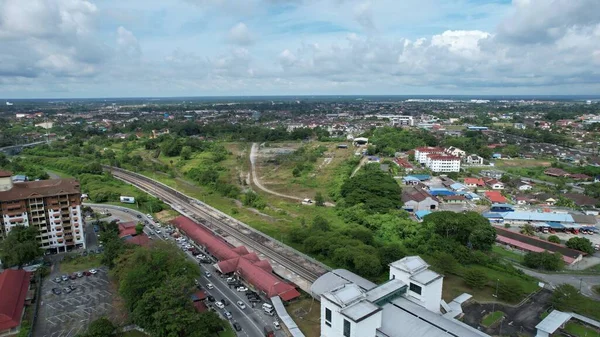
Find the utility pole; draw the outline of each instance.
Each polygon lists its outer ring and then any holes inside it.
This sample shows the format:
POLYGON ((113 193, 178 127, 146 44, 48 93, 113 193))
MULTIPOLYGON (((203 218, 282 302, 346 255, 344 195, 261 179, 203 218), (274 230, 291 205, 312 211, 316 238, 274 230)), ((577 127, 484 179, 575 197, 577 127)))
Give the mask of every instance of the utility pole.
MULTIPOLYGON (((492 295, 497 299, 498 297, 498 291, 499 279, 497 279, 496 290, 495 294, 492 295)), ((496 300, 495 302, 494 300, 493 305, 492 313, 495 312, 495 308, 496 300)))

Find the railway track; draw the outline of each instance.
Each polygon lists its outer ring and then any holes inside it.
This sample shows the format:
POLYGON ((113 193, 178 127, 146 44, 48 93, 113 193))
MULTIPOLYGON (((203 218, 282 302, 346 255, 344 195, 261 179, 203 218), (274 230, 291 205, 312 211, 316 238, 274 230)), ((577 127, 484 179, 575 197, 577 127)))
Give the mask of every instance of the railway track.
POLYGON ((188 214, 196 221, 207 227, 217 234, 223 236, 229 235, 245 245, 266 256, 311 283, 328 271, 327 267, 311 260, 300 253, 288 247, 283 246, 271 238, 261 233, 255 231, 246 225, 201 202, 157 181, 136 173, 118 168, 110 167, 104 167, 110 169, 113 176, 137 187, 157 197, 174 208, 188 214))

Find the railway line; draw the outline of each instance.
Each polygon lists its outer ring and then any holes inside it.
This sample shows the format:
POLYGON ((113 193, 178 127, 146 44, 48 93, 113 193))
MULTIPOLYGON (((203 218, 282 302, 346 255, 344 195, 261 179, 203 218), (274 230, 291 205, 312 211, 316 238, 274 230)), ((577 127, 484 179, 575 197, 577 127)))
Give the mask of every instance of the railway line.
POLYGON ((220 236, 230 236, 247 246, 262 254, 311 283, 328 271, 329 268, 280 243, 265 235, 254 230, 242 223, 209 206, 166 185, 139 174, 119 168, 105 167, 110 170, 113 176, 137 187, 157 197, 174 208, 188 215, 220 236))

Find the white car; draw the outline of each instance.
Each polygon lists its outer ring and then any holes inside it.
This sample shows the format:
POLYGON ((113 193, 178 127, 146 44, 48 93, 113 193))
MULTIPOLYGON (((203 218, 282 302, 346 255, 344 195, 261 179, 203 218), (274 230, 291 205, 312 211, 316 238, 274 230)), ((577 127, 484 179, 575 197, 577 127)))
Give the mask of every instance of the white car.
POLYGON ((216 305, 219 309, 223 309, 225 307, 223 303, 219 301, 215 303, 215 307, 216 305))
POLYGON ((213 284, 209 283, 206 285, 207 289, 213 289, 214 288, 213 284))
POLYGON ((243 310, 244 308, 245 310, 246 306, 242 301, 238 301, 236 302, 239 308, 243 310))
POLYGON ((280 323, 278 321, 274 321, 273 324, 275 329, 277 329, 277 330, 281 329, 280 323))
POLYGON ((91 269, 88 271, 92 274, 96 274, 97 272, 97 270, 95 269, 91 269))
POLYGON ((238 287, 237 290, 239 292, 243 292, 248 291, 248 288, 246 287, 238 287))
POLYGON ((161 230, 160 229, 156 229, 155 232, 159 234, 161 233, 161 230))

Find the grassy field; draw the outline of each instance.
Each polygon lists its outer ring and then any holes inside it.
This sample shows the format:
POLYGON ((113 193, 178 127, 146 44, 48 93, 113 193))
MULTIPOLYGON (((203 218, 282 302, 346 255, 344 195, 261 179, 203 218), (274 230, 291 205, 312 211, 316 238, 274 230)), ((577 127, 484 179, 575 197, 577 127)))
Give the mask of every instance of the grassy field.
POLYGON ((65 262, 60 263, 60 269, 61 273, 71 274, 75 272, 88 270, 92 268, 97 268, 101 266, 101 254, 93 254, 95 255, 81 256, 77 257, 71 261, 65 262))
MULTIPOLYGON (((273 191, 297 197, 314 199, 316 192, 321 192, 328 199, 327 190, 333 179, 339 165, 348 159, 354 156, 354 152, 352 148, 346 149, 337 149, 337 143, 331 143, 315 142, 308 145, 311 148, 316 148, 324 145, 327 149, 324 153, 313 165, 313 169, 302 174, 298 177, 294 177, 293 170, 295 166, 295 162, 285 162, 281 164, 276 164, 270 161, 265 157, 267 152, 271 153, 279 148, 291 150, 299 148, 302 143, 286 143, 270 144, 269 148, 259 150, 259 160, 257 160, 257 174, 260 179, 263 186, 273 191)), ((270 159, 278 156, 271 154, 270 159)))
POLYGON ((482 319, 481 324, 482 325, 486 327, 490 327, 504 317, 504 313, 501 311, 496 311, 488 314, 482 319))
POLYGON ((514 167, 519 168, 542 167, 547 167, 551 166, 551 161, 547 160, 525 159, 516 158, 514 159, 504 159, 495 161, 495 166, 499 168, 507 168, 514 167))
POLYGON ((564 331, 568 332, 570 335, 578 337, 585 337, 600 336, 600 331, 587 326, 585 326, 577 322, 572 321, 567 323, 564 329, 564 331))
POLYGON ((502 247, 495 245, 492 248, 493 253, 494 253, 501 257, 515 262, 522 263, 523 261, 523 254, 520 253, 515 251, 508 250, 502 247))
POLYGON ((303 299, 290 304, 286 308, 287 311, 299 327, 306 337, 316 337, 320 336, 320 306, 319 302, 309 299, 303 299))

